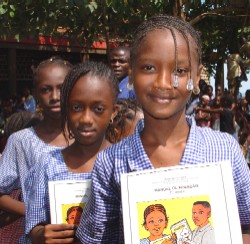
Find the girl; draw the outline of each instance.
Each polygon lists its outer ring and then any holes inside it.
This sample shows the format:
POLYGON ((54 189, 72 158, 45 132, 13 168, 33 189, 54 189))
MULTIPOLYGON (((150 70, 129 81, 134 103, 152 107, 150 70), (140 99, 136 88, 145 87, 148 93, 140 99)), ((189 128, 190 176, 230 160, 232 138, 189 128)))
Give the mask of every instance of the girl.
MULTIPOLYGON (((11 213, 21 216, 24 216, 25 210, 23 201, 16 200, 10 197, 9 195, 13 190, 21 188, 22 192, 22 199, 25 198, 24 184, 27 174, 31 167, 35 164, 39 157, 43 152, 47 152, 67 146, 68 144, 64 137, 61 128, 57 126, 61 122, 60 107, 60 89, 66 75, 71 68, 71 64, 68 62, 60 58, 53 57, 41 62, 36 69, 34 73, 34 87, 35 95, 43 112, 43 119, 38 124, 14 133, 8 138, 8 141, 0 161, 0 170, 1 174, 0 183, 0 208, 11 213)), ((9 233, 10 239, 12 235, 9 233)))
POLYGON ((57 150, 50 154, 44 155, 40 158, 40 162, 34 167, 33 171, 36 172, 36 178, 32 177, 32 171, 27 180, 27 184, 32 186, 29 190, 26 213, 27 217, 26 222, 26 234, 30 234, 33 243, 54 243, 55 239, 66 243, 73 242, 75 231, 75 225, 71 224, 50 224, 50 213, 48 195, 48 181, 67 180, 90 179, 92 170, 97 153, 111 145, 105 138, 105 132, 110 122, 114 118, 115 102, 118 91, 116 78, 110 68, 101 63, 89 62, 88 63, 76 65, 66 78, 61 94, 62 128, 66 127, 70 138, 74 138, 74 143, 68 147, 62 150, 57 150))
MULTIPOLYGON (((250 181, 249 170, 243 155, 237 142, 231 135, 215 131, 207 127, 203 128, 196 126, 194 118, 185 117, 185 108, 193 90, 198 90, 198 85, 202 68, 201 61, 201 49, 199 35, 189 24, 175 17, 162 15, 149 18, 137 28, 134 34, 134 39, 131 49, 131 80, 133 81, 137 99, 141 105, 144 115, 144 120, 139 121, 134 134, 113 145, 98 155, 93 172, 92 183, 92 193, 83 213, 80 224, 77 231, 77 235, 81 242, 90 244, 99 243, 124 243, 122 223, 122 213, 120 180, 121 174, 130 172, 178 165, 199 164, 207 162, 214 162, 230 160, 232 167, 240 217, 243 230, 248 231, 250 224, 250 181)), ((245 243, 250 243, 250 235, 246 235, 245 243)))
POLYGON ((163 234, 164 229, 167 228, 168 220, 168 219, 165 207, 161 204, 155 204, 153 205, 149 205, 144 211, 144 221, 143 225, 146 230, 149 231, 150 235, 148 238, 144 238, 140 240, 140 244, 149 244, 153 241, 159 240, 159 243, 166 244, 172 244, 176 242, 170 238, 172 237, 165 235, 167 234, 163 234))

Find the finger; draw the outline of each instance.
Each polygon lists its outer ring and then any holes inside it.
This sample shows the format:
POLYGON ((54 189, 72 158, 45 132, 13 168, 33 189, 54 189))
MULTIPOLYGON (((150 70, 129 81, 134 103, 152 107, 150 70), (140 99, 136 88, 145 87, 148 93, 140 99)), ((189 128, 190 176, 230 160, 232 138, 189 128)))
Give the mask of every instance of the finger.
POLYGON ((45 240, 45 244, 50 244, 65 243, 73 243, 74 242, 74 238, 66 238, 64 239, 55 239, 45 240))

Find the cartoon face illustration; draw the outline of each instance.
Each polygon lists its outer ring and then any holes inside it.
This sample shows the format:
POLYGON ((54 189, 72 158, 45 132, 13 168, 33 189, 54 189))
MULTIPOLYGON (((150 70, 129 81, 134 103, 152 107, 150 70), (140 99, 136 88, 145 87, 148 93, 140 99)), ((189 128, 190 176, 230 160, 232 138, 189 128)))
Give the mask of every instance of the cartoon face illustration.
POLYGON ((195 204, 197 205, 193 205, 192 212, 192 218, 196 226, 200 227, 200 228, 204 226, 209 223, 209 218, 211 215, 211 208, 207 207, 205 207, 201 204, 195 204))
POLYGON ((162 235, 163 232, 166 227, 167 223, 165 215, 162 212, 158 211, 152 211, 146 218, 146 222, 144 225, 145 229, 149 231, 151 235, 155 236, 159 236, 162 235))
POLYGON ((80 223, 81 215, 83 211, 83 209, 79 206, 75 206, 70 208, 69 208, 67 212, 67 219, 66 219, 68 224, 74 224, 78 225, 80 223))

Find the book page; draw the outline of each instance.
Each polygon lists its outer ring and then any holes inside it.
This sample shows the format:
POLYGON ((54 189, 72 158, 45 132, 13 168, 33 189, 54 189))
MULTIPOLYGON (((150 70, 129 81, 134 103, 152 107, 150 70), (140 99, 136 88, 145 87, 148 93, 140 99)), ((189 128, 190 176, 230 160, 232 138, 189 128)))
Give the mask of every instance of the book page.
POLYGON ((122 198, 125 244, 144 243, 148 243, 155 238, 161 238, 170 235, 172 239, 178 243, 185 239, 187 243, 195 244, 195 241, 200 239, 198 228, 205 232, 210 244, 218 244, 222 243, 233 244, 238 244, 242 243, 242 238, 239 218, 230 162, 226 162, 184 166, 177 166, 144 171, 134 172, 122 175, 121 180, 122 198), (204 220, 201 213, 206 217, 204 220))
POLYGON ((91 189, 91 180, 76 180, 78 181, 70 180, 63 180, 61 181, 50 181, 48 185, 49 187, 50 213, 51 211, 51 224, 69 223, 70 224, 78 224, 80 220, 81 214, 86 203, 89 197, 91 189))

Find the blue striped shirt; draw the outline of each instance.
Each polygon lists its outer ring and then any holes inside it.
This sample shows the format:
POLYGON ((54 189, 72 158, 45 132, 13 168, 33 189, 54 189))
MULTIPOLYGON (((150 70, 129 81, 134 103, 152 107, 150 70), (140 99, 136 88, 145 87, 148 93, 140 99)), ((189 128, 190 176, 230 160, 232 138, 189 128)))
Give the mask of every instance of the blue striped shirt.
MULTIPOLYGON (((120 184, 121 174, 149 169, 153 169, 153 166, 148 157, 143 147, 140 137, 140 133, 144 127, 142 119, 137 126, 134 134, 115 144, 99 154, 96 160, 92 176, 92 193, 83 213, 79 227, 76 234, 82 243, 94 244, 95 243, 124 243, 122 216, 121 188, 120 184)), ((209 128, 203 128, 196 126, 195 120, 187 116, 187 121, 191 128, 184 153, 180 162, 180 165, 208 163, 229 160, 232 166, 233 176, 241 224, 250 224, 250 176, 249 169, 247 165, 238 143, 231 135, 213 130, 209 128)))

